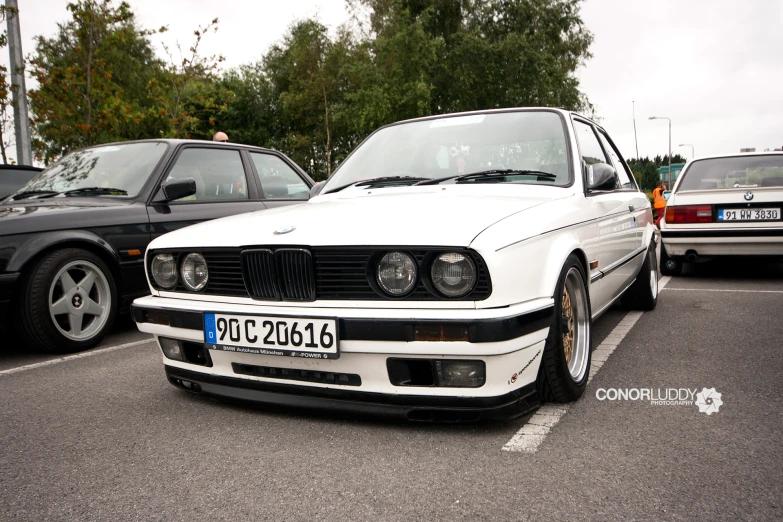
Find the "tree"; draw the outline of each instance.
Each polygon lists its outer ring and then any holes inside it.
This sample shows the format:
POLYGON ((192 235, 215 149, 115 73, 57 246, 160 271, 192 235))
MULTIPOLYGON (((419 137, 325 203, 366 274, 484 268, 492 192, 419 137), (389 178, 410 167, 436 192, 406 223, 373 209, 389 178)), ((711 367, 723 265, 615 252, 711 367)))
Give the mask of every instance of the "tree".
MULTIPOLYGON (((426 105, 425 114, 520 106, 555 106, 592 113, 592 106, 580 89, 575 71, 588 58, 592 35, 584 26, 579 15, 580 0, 350 0, 355 12, 363 6, 369 10, 369 29, 364 32, 373 36, 372 48, 379 68, 393 66, 387 87, 401 86, 406 93, 427 94, 417 103, 426 105), (402 52, 389 58, 382 51, 395 43, 402 52)), ((402 104, 403 113, 411 113, 410 108, 402 104)))
MULTIPOLYGON (((662 156, 658 155, 652 159, 648 157, 640 158, 630 158, 627 162, 641 188, 646 191, 652 191, 661 181, 658 168, 668 164, 668 155, 662 156)), ((672 164, 685 163, 686 159, 678 154, 672 155, 672 164)))
POLYGON ((304 20, 293 25, 281 43, 274 45, 263 59, 263 67, 273 90, 279 97, 281 114, 284 124, 279 142, 300 165, 313 168, 316 173, 323 172, 327 178, 332 171, 332 135, 334 128, 334 106, 340 103, 341 94, 337 87, 340 80, 339 61, 332 59, 333 43, 329 38, 327 28, 315 20, 304 20))
POLYGON ((58 33, 50 39, 39 35, 31 62, 31 72, 39 86, 30 92, 34 129, 38 138, 35 142, 36 155, 47 162, 73 149, 98 143, 158 136, 166 132, 168 124, 165 117, 165 96, 160 84, 164 72, 163 64, 155 55, 148 38, 152 34, 164 30, 150 31, 138 28, 128 3, 122 2, 116 8, 110 0, 81 0, 67 5, 72 19, 58 26, 58 33))
POLYGON ((224 106, 220 101, 218 78, 219 64, 226 59, 221 55, 202 56, 199 52, 199 47, 205 35, 216 32, 218 28, 218 17, 206 25, 198 27, 194 32, 195 39, 185 54, 179 42, 175 43, 180 58, 175 58, 171 50, 165 44, 163 47, 169 59, 169 65, 165 75, 168 91, 168 109, 162 113, 169 116, 171 127, 166 136, 180 138, 210 138, 213 132, 205 123, 214 121, 214 117, 224 106))

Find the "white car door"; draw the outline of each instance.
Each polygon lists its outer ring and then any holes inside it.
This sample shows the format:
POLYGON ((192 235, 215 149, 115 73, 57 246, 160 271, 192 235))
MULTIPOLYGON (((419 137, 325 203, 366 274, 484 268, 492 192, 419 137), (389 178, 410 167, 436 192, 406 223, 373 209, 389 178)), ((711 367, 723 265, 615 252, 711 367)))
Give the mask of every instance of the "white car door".
MULTIPOLYGON (((594 314, 610 303, 630 282, 635 275, 629 262, 634 252, 638 250, 640 242, 637 236, 637 226, 632 191, 619 189, 588 192, 587 198, 593 209, 597 224, 599 247, 599 255, 597 268, 591 270, 591 298, 594 314)), ((613 165, 597 136, 595 127, 589 122, 574 118, 574 126, 582 159, 588 167, 597 163, 613 165)))

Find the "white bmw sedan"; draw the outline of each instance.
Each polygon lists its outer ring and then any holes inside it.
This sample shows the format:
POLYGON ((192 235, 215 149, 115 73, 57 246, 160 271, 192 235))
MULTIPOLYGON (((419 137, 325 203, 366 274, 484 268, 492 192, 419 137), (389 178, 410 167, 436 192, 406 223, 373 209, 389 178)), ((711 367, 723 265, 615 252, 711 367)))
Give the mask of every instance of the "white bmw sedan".
POLYGON ((661 223, 661 232, 665 249, 661 271, 674 276, 682 271, 683 261, 696 262, 709 259, 715 256, 783 256, 783 152, 768 152, 725 156, 705 157, 690 162, 680 175, 667 202, 665 216, 661 223))
MULTIPOLYGON (((616 146, 602 128, 578 115, 555 109, 510 109, 421 118, 383 127, 367 138, 305 204, 231 217, 175 231, 152 242, 145 256, 151 296, 136 300, 132 312, 140 330, 156 335, 169 381, 177 387, 206 395, 284 405, 399 416, 413 420, 467 421, 516 417, 533 411, 542 401, 573 401, 584 392, 590 369, 591 322, 621 297, 626 306, 648 310, 656 306, 659 250, 649 202, 636 185, 616 146)), ((274 171, 261 176, 261 183, 274 182, 274 171)))

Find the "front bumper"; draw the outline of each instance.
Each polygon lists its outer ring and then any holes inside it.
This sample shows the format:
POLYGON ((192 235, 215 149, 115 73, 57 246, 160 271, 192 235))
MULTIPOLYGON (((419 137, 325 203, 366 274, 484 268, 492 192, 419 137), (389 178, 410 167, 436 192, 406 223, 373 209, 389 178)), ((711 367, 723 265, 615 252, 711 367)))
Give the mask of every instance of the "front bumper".
POLYGON ((342 412, 360 415, 373 415, 425 422, 470 422, 514 419, 532 412, 541 404, 534 384, 519 388, 502 396, 469 398, 439 397, 370 393, 345 390, 283 385, 204 374, 166 365, 166 375, 171 384, 191 392, 222 398, 286 407, 313 409, 328 412, 342 412))
POLYGON ((683 256, 690 251, 694 251, 700 256, 783 256, 783 228, 743 229, 722 229, 663 229, 661 233, 666 251, 669 256, 683 256))
MULTIPOLYGON (((535 381, 554 309, 551 300, 545 300, 491 310, 445 310, 417 309, 395 310, 288 308, 284 311, 291 315, 337 317, 340 341, 340 357, 336 359, 305 359, 208 349, 207 365, 193 364, 163 357, 169 379, 175 385, 208 395, 273 404, 396 416, 416 420, 470 420, 511 418, 523 415, 536 408, 535 381), (486 369, 486 383, 476 388, 393 385, 387 364, 390 358, 421 359, 466 359, 483 361, 486 369), (418 326, 448 323, 465 325, 471 339, 462 341, 423 341, 413 339, 418 326), (278 372, 297 375, 294 381, 247 370, 258 367, 276 368, 278 372), (355 383, 318 380, 315 375, 349 375, 355 383)), ((205 347, 202 315, 206 312, 229 313, 281 314, 281 310, 273 306, 234 305, 180 300, 150 296, 136 300, 131 312, 140 330, 162 337, 168 337, 205 347)))
POLYGON ((0 329, 8 325, 10 322, 8 318, 11 300, 15 292, 20 274, 18 273, 5 273, 0 275, 0 329))

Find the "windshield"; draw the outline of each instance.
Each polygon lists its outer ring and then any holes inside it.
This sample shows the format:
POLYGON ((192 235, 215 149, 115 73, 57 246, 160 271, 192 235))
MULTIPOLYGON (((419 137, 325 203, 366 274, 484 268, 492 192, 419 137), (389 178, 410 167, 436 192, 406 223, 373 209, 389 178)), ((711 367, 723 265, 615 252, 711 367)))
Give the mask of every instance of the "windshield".
MULTIPOLYGON (((79 150, 66 155, 59 161, 39 174, 17 192, 38 191, 51 191, 59 193, 88 188, 111 188, 126 192, 128 196, 134 196, 139 193, 168 146, 162 142, 146 142, 142 143, 115 144, 79 150)), ((108 195, 107 193, 93 192, 99 195, 108 195)), ((80 192, 79 195, 90 194, 80 192)))
POLYGON ((682 176, 678 191, 743 188, 770 187, 783 187, 783 155, 762 155, 758 156, 743 156, 697 160, 692 163, 682 176))
MULTIPOLYGON (((569 185, 570 176, 564 123, 558 113, 546 111, 519 111, 438 118, 399 124, 381 129, 369 137, 339 168, 327 182, 323 194, 362 180, 393 176, 434 179, 493 170, 536 171, 554 175, 541 176, 534 173, 505 176, 505 181, 516 183, 535 183, 547 185, 569 185)), ((474 182, 498 182, 497 177, 470 180, 474 182)))

